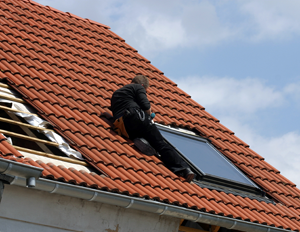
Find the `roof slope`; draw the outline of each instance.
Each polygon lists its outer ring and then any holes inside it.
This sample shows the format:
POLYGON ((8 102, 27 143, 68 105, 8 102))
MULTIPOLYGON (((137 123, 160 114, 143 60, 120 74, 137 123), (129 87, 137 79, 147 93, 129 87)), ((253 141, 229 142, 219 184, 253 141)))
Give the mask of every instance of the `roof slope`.
POLYGON ((105 175, 100 175, 65 167, 26 158, 6 142, 4 137, 0 135, 0 145, 1 157, 44 168, 43 177, 98 189, 167 202, 168 203, 225 216, 299 231, 300 225, 300 192, 293 183, 281 175, 278 170, 270 165, 259 155, 250 149, 248 145, 236 137, 233 132, 222 125, 200 105, 193 100, 147 60, 105 25, 26 0, 0 0, 0 79, 7 79, 9 84, 23 95, 24 99, 38 110, 39 114, 54 125, 56 131, 69 141, 72 147, 82 153, 90 163, 105 175), (152 103, 152 108, 156 113, 156 122, 198 130, 204 137, 209 138, 219 150, 278 202, 276 205, 204 188, 185 182, 166 168, 158 158, 143 155, 133 147, 132 142, 116 135, 102 113, 109 112, 110 98, 114 90, 129 83, 136 74, 143 74, 150 78, 149 98, 152 103))

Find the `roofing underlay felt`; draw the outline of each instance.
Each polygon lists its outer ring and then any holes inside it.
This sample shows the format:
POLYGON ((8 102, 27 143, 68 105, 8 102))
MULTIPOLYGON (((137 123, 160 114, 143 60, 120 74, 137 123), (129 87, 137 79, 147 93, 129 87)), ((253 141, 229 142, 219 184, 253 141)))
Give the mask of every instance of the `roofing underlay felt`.
POLYGON ((44 168, 42 178, 47 178, 106 191, 110 191, 168 203, 210 213, 297 231, 300 227, 300 192, 293 183, 281 175, 279 171, 266 162, 262 157, 250 149, 248 145, 236 137, 234 133, 221 124, 200 105, 191 99, 189 95, 180 89, 159 70, 105 25, 26 0, 0 0, 0 77, 21 94, 26 101, 36 109, 39 115, 54 126, 54 130, 66 139, 74 149, 80 152, 92 166, 98 170, 98 174, 43 162, 25 157, 9 144, 4 137, 0 134, 0 157, 44 168), (151 81, 148 95, 156 116, 155 121, 165 125, 171 125, 198 131, 202 136, 211 140, 212 144, 270 196, 276 204, 200 187, 193 183, 188 183, 168 170, 159 159, 154 156, 149 157, 136 150, 132 142, 119 136, 112 130, 111 125, 102 113, 109 112, 110 100, 113 91, 128 83, 137 74, 147 75, 151 81))

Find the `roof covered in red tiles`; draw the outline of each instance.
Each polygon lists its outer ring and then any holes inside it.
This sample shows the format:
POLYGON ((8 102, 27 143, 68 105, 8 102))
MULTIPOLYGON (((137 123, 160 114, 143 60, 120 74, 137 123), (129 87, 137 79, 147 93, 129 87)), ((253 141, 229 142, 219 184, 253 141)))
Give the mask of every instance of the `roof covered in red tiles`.
POLYGON ((108 26, 26 0, 0 0, 0 78, 22 94, 24 100, 34 107, 42 118, 52 123, 56 132, 61 135, 97 169, 98 173, 88 172, 56 165, 24 157, 0 135, 0 157, 43 168, 43 177, 82 186, 160 201, 197 210, 277 227, 300 231, 300 192, 293 183, 281 175, 279 171, 266 162, 245 143, 238 138, 200 105, 142 56, 119 36, 112 32, 108 26), (193 183, 188 183, 168 170, 158 158, 144 155, 135 148, 132 142, 119 136, 112 130, 111 125, 102 113, 109 112, 110 100, 113 91, 128 83, 137 74, 146 75, 151 80, 148 95, 158 123, 186 128, 199 132, 202 136, 211 140, 213 145, 228 158, 254 182, 258 185, 274 200, 276 204, 200 187, 193 183))

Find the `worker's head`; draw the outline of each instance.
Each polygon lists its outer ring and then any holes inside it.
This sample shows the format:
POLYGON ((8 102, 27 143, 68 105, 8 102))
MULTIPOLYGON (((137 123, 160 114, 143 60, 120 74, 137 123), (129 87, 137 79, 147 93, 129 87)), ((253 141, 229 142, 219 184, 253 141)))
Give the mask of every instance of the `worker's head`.
POLYGON ((147 77, 143 75, 136 75, 132 80, 131 84, 132 83, 141 84, 146 90, 149 86, 149 81, 147 77))

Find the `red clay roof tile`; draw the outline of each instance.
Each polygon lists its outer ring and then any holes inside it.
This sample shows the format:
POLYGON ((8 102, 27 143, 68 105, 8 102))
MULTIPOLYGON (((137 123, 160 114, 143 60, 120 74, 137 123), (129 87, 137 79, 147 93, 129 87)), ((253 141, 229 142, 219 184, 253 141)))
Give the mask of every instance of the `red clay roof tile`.
POLYGON ((12 160, 44 168, 42 177, 109 191, 161 201, 225 216, 299 231, 300 192, 291 181, 280 175, 278 170, 267 163, 244 142, 235 136, 233 132, 224 126, 186 93, 180 89, 159 70, 152 65, 105 25, 29 1, 15 0, 0 0, 0 78, 5 79, 47 120, 52 123, 56 131, 66 138, 74 149, 80 151, 90 164, 103 174, 90 173, 25 158, 0 135, 0 156, 12 160), (255 182, 277 201, 283 203, 272 204, 215 190, 200 187, 194 183, 189 184, 168 170, 157 157, 146 156, 132 147, 132 142, 119 136, 111 129, 111 125, 100 116, 105 112, 109 112, 110 100, 113 91, 129 83, 137 73, 147 75, 151 81, 148 93, 153 109, 157 114, 155 121, 163 124, 184 127, 198 132, 211 140, 216 147, 255 182))

